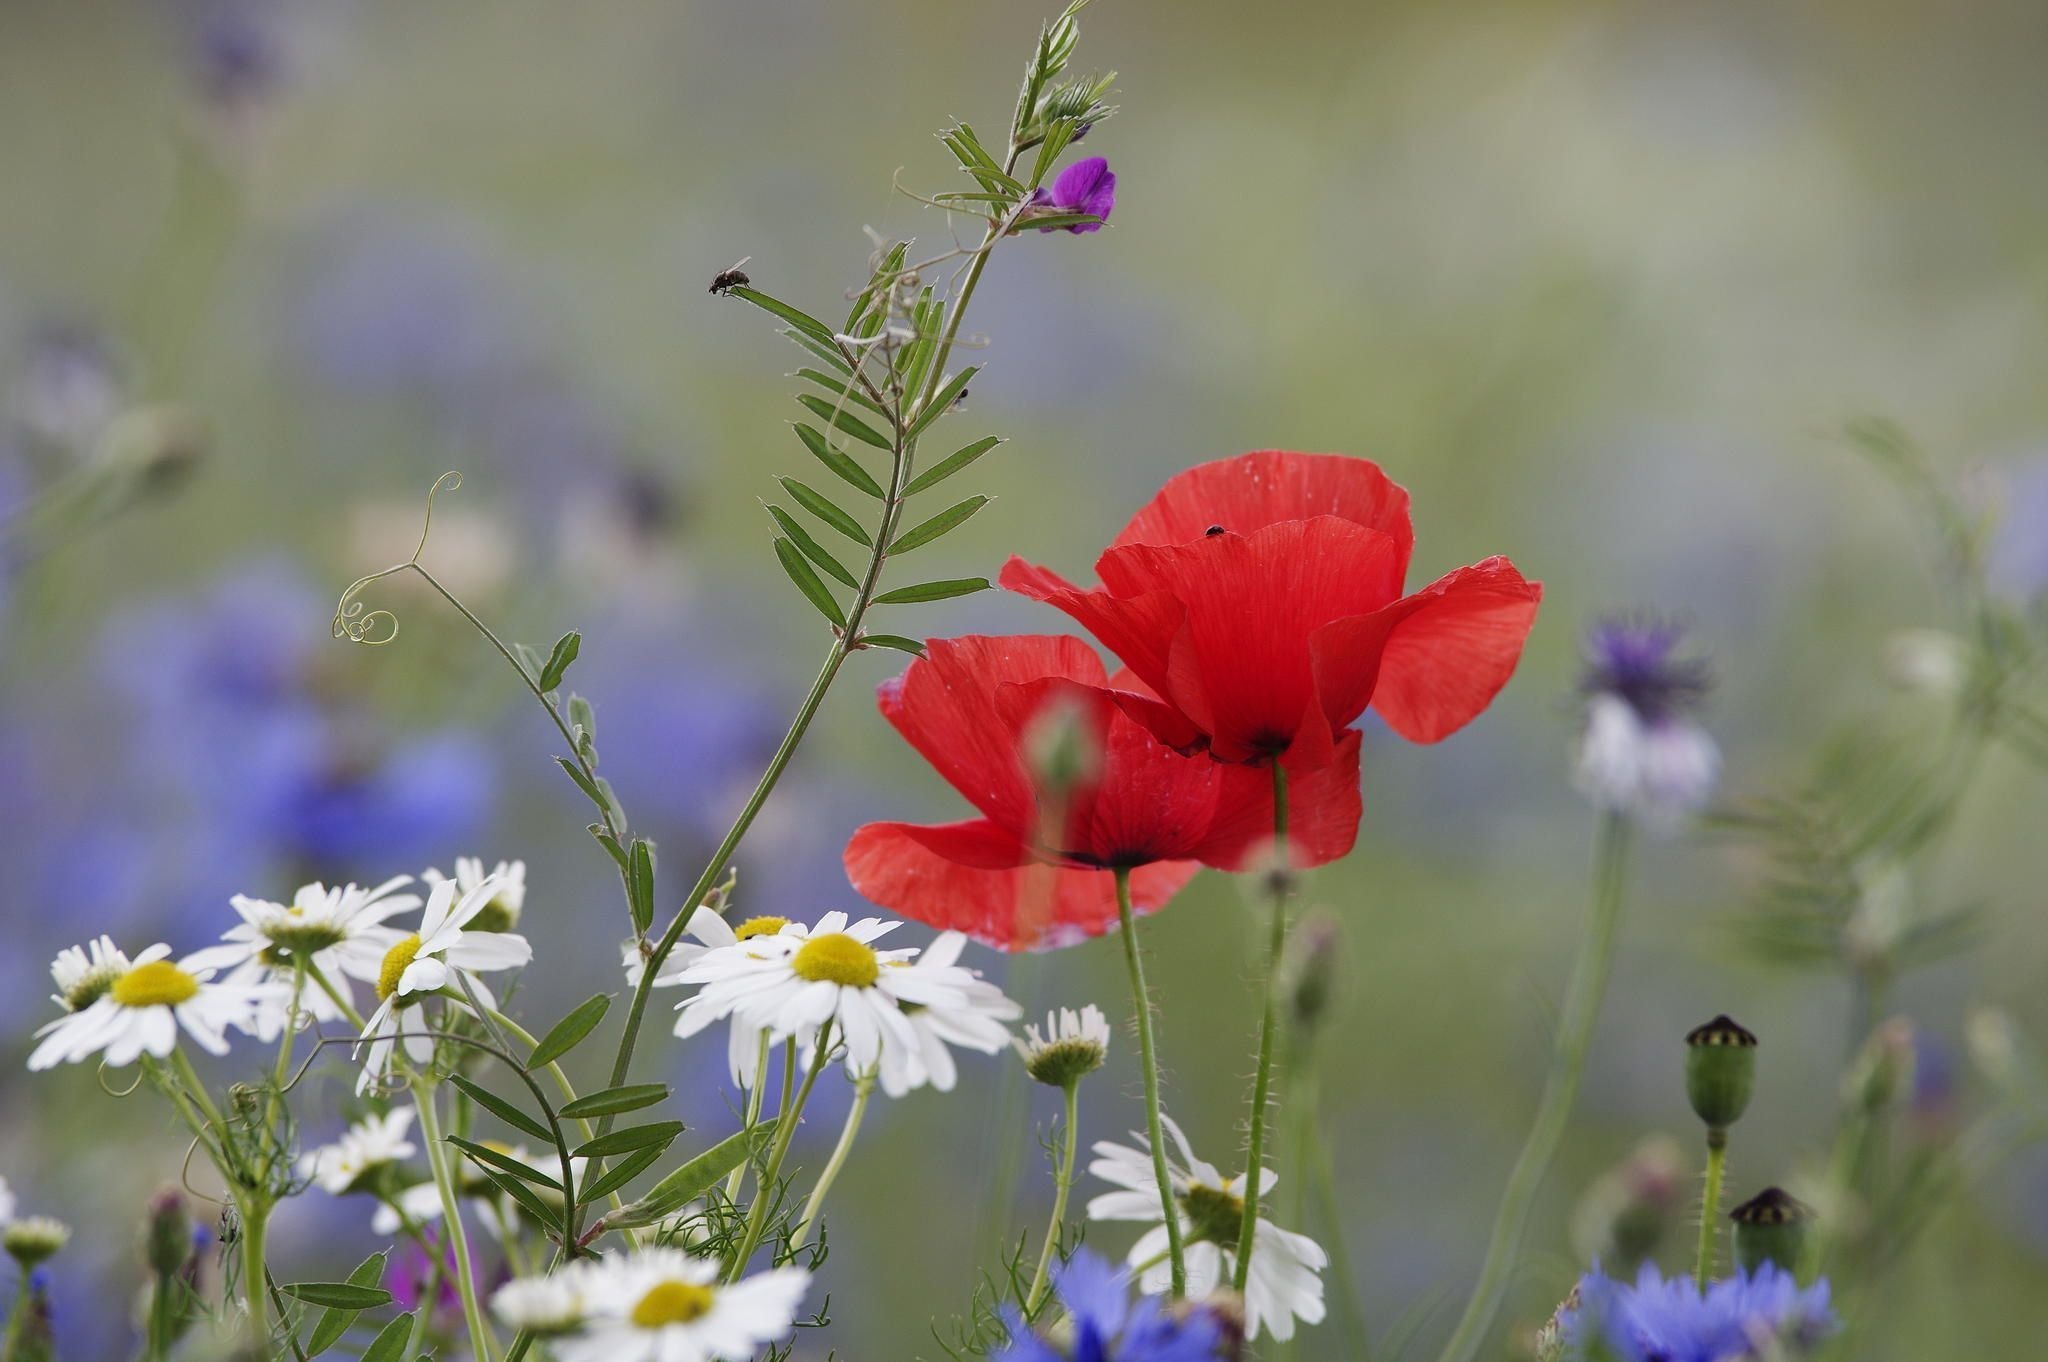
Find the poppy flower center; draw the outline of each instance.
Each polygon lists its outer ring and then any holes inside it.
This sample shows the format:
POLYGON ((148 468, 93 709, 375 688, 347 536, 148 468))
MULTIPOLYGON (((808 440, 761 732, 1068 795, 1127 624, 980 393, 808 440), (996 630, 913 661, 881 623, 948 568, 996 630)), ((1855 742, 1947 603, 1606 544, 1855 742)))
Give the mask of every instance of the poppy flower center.
POLYGON ((154 961, 131 968, 112 984, 111 994, 117 1003, 128 1008, 143 1008, 155 1006, 175 1006, 193 999, 199 993, 199 982, 195 977, 167 961, 154 961))
POLYGON ((814 982, 829 982, 845 986, 863 988, 874 986, 879 976, 879 960, 873 949, 845 933, 828 933, 812 938, 798 951, 792 962, 792 968, 799 977, 814 982))
POLYGON ((712 1307, 715 1292, 707 1286, 670 1279, 660 1282, 646 1292, 632 1310, 631 1319, 635 1326, 644 1329, 657 1329, 672 1325, 688 1324, 704 1316, 712 1307))
POLYGON ((1180 1196, 1182 1207, 1191 1221, 1194 1241, 1235 1246, 1240 1232, 1244 1205, 1242 1199, 1227 1189, 1196 1183, 1189 1186, 1180 1196))
POLYGON ((398 990, 404 974, 422 948, 422 938, 416 933, 398 942, 389 949, 381 965, 376 986, 379 1001, 389 1000, 398 990))
POLYGON ((735 935, 738 941, 745 941, 757 936, 778 934, 790 921, 786 917, 763 915, 747 919, 735 928, 735 935))

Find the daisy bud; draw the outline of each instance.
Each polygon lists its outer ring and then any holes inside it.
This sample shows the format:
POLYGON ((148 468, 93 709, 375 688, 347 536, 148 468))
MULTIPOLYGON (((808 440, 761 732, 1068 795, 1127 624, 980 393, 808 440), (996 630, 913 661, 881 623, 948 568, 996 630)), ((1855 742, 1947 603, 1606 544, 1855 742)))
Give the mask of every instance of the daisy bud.
POLYGON ((1813 1218, 1812 1210, 1779 1188, 1769 1187, 1752 1199, 1735 1208, 1730 1215, 1735 1224, 1735 1250, 1738 1266, 1754 1275, 1767 1261, 1787 1272, 1796 1271, 1804 1247, 1807 1226, 1813 1218))
POLYGON ((27 1273, 62 1250, 68 1242, 71 1234, 69 1227, 53 1218, 38 1216, 9 1222, 0 1234, 0 1245, 27 1273))
POLYGON ((1708 1127, 1711 1142, 1716 1133, 1723 1135, 1743 1114, 1753 1094, 1757 1037, 1723 1014, 1687 1034, 1686 1093, 1695 1112, 1708 1127))
POLYGON ((1902 691, 1939 698, 1952 698, 1960 693, 1969 677, 1970 661, 1967 646, 1953 634, 1939 629, 1903 629, 1893 634, 1885 645, 1884 668, 1887 679, 1902 691))
POLYGON ((179 1272, 192 1255, 195 1225, 188 1212, 183 1196, 177 1190, 168 1188, 155 1195, 150 1204, 145 1233, 145 1258, 152 1271, 162 1277, 179 1272))
POLYGON ((1110 1034, 1109 1023, 1100 1009, 1091 1004, 1077 1012, 1067 1008, 1048 1015, 1043 1034, 1036 1025, 1026 1025, 1026 1039, 1018 1045, 1029 1076, 1038 1082, 1065 1090, 1105 1064, 1110 1034))

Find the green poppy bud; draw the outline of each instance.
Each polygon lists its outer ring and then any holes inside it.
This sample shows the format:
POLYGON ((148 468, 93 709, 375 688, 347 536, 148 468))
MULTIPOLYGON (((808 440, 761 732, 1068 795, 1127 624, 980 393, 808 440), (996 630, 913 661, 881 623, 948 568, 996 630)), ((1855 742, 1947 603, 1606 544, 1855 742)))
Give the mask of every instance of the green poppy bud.
POLYGON ((1787 1272, 1796 1271, 1803 1251, 1808 1224, 1814 1219, 1812 1210, 1778 1187, 1770 1187, 1731 1211, 1730 1217, 1735 1223, 1735 1252, 1739 1267, 1754 1273, 1764 1262, 1773 1262, 1787 1272))
POLYGON ((1686 1093, 1695 1112, 1712 1133, 1723 1132, 1741 1118, 1751 1098, 1754 1087, 1756 1036, 1723 1014, 1687 1034, 1686 1093))

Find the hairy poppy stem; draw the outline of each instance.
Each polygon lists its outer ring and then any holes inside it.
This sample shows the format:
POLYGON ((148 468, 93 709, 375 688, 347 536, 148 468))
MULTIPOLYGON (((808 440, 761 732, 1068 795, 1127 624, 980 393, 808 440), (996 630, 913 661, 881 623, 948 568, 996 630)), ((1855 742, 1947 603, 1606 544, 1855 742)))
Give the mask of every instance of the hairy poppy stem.
POLYGON ((1717 1240, 1719 1209, 1726 1165, 1726 1134, 1724 1130, 1710 1133, 1702 1205, 1702 1215, 1695 1263, 1695 1283, 1703 1292, 1717 1267, 1717 1240))
POLYGON ((1478 1280, 1459 1324, 1439 1356, 1439 1362, 1471 1362, 1489 1330, 1508 1286, 1512 1261, 1518 1251, 1537 1191, 1564 1133, 1575 1098, 1614 954, 1627 865, 1629 822, 1625 814, 1608 813, 1600 824, 1592 921, 1573 970, 1555 1044, 1551 1066, 1534 1123, 1508 1180, 1478 1280))
POLYGON ((1233 1289, 1243 1294, 1254 1249, 1260 1200, 1264 1138, 1267 1123, 1278 1016, 1278 982, 1287 926, 1287 902, 1290 878, 1287 871, 1288 781, 1285 767, 1277 758, 1272 765, 1274 817, 1274 863, 1268 871, 1271 887, 1271 919, 1258 1058, 1252 1100, 1242 1217, 1237 1245, 1233 1289))
POLYGON ((1127 867, 1114 871, 1120 929, 1136 1014, 1146 1105, 1148 1135, 1155 1175, 1160 1192, 1169 1248, 1171 1296, 1177 1298, 1185 1295, 1186 1277, 1180 1216, 1165 1155, 1157 1058, 1152 1026, 1151 1003, 1138 946, 1127 867))

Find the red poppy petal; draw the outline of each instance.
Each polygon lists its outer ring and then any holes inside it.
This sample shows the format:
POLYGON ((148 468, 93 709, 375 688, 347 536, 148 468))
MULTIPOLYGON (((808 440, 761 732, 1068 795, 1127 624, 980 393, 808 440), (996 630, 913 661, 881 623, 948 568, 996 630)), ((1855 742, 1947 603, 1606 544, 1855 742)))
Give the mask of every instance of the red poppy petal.
POLYGON ((1069 615, 1103 645, 1156 688, 1163 683, 1171 642, 1181 626, 1184 612, 1179 602, 1163 594, 1120 599, 1103 592, 1078 590, 1056 574, 1013 555, 999 574, 999 584, 1005 589, 1051 605, 1069 615))
MULTIPOLYGON (((1118 917, 1112 873, 1059 867, 1036 861, 1004 868, 982 864, 1001 846, 1002 831, 980 822, 937 828, 879 822, 858 829, 845 850, 845 866, 853 886, 872 903, 942 930, 960 930, 990 946, 1008 951, 1067 945, 1114 927, 1118 917), (968 859, 951 859, 949 851, 968 859)), ((1146 913, 1162 906, 1201 869, 1195 861, 1177 861, 1141 867, 1130 875, 1134 909, 1146 913)))
MULTIPOLYGON (((1298 869, 1322 865, 1347 855, 1354 844, 1362 813, 1360 781, 1360 735, 1356 730, 1344 733, 1334 746, 1332 760, 1312 769, 1299 770, 1290 762, 1288 863, 1298 869)), ((1218 816, 1200 853, 1203 863, 1233 872, 1254 868, 1266 854, 1274 836, 1271 767, 1223 766, 1225 781, 1218 816)))
POLYGON ((1309 642, 1314 631, 1333 620, 1372 613, 1394 600, 1399 589, 1398 545, 1389 535, 1331 516, 1270 524, 1250 535, 1228 533, 1177 546, 1134 545, 1108 550, 1097 565, 1106 586, 1121 600, 1166 594, 1185 606, 1185 622, 1169 647, 1164 677, 1151 676, 1135 657, 1124 658, 1172 705, 1213 736, 1216 756, 1238 761, 1285 749, 1316 699, 1309 642))
POLYGON ((1440 741, 1481 713, 1512 676, 1541 601, 1542 583, 1526 580, 1506 558, 1497 556, 1447 574, 1400 604, 1409 607, 1387 637, 1371 702, 1390 727, 1412 742, 1440 741))
POLYGON ((878 688, 878 704, 884 716, 940 774, 983 813, 1011 828, 1025 827, 1035 807, 1030 785, 1016 751, 1014 731, 999 712, 996 695, 1005 684, 1054 675, 1096 685, 1105 680, 1101 660, 1084 641, 1067 636, 968 637, 927 642, 927 655, 878 688))
POLYGON ((1401 566, 1405 570, 1413 540, 1407 493, 1370 460, 1346 456, 1266 450, 1202 464, 1174 476, 1128 524, 1112 545, 1187 543, 1204 537, 1212 526, 1220 525, 1227 531, 1246 535, 1277 521, 1330 515, 1388 533, 1395 539, 1401 566))

